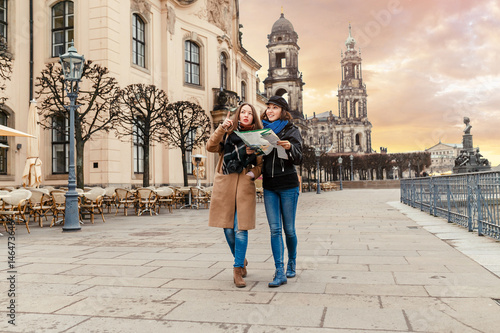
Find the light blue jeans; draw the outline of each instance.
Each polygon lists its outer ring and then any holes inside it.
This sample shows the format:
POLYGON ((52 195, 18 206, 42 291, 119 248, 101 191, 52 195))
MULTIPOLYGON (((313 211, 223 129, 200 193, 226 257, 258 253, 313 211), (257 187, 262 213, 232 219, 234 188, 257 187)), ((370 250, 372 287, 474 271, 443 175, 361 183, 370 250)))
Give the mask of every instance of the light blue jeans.
POLYGON ((248 230, 238 230, 237 215, 235 210, 234 224, 234 228, 224 228, 224 232, 227 242, 234 257, 234 267, 244 267, 244 262, 246 255, 248 240, 248 230))
POLYGON ((288 254, 288 259, 296 259, 297 251, 297 238, 295 230, 295 221, 297 205, 299 194, 299 187, 282 190, 268 190, 264 189, 264 199, 265 209, 270 229, 271 237, 271 246, 276 268, 284 268, 284 245, 282 235, 282 229, 284 229, 288 254))

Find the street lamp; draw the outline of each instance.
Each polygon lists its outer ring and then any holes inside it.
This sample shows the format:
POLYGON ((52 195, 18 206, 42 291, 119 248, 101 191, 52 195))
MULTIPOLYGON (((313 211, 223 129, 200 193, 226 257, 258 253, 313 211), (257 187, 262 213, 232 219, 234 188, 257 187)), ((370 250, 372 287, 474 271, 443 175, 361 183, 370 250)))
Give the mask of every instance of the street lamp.
POLYGON ((342 157, 340 157, 338 158, 339 168, 340 166, 339 172, 340 186, 340 190, 343 190, 342 179, 342 164, 343 160, 342 157))
POLYGON ((78 54, 76 49, 73 43, 65 54, 59 55, 64 77, 64 86, 70 101, 70 105, 65 107, 69 112, 70 117, 69 120, 70 129, 69 136, 69 163, 68 190, 66 194, 65 219, 63 231, 77 231, 81 230, 79 219, 78 196, 76 189, 75 163, 74 156, 75 145, 74 140, 75 136, 74 134, 75 110, 80 106, 75 104, 79 89, 79 84, 82 75, 85 60, 83 55, 78 54))
POLYGON ((354 157, 351 153, 350 157, 351 169, 351 181, 353 181, 353 161, 354 157))
POLYGON ((319 147, 316 147, 315 152, 316 159, 317 165, 317 194, 319 194, 321 193, 319 175, 320 177, 319 162, 319 158, 321 154, 321 151, 319 147))

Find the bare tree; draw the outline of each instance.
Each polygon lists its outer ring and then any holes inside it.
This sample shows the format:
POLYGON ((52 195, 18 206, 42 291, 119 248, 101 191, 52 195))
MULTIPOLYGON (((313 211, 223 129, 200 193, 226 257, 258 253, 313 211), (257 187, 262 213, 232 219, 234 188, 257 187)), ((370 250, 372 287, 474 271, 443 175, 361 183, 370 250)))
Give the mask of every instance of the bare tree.
MULTIPOLYGON (((91 139, 95 133, 102 131, 108 132, 111 127, 111 121, 116 113, 114 101, 114 97, 119 88, 116 79, 110 76, 107 68, 97 64, 92 64, 92 61, 85 61, 80 87, 88 87, 88 89, 80 89, 76 104, 81 106, 75 110, 75 123, 76 169, 77 187, 84 188, 84 144, 91 139)), ((56 119, 69 119, 68 111, 64 106, 70 103, 64 88, 64 81, 62 69, 59 63, 48 63, 42 71, 40 76, 36 78, 37 95, 39 99, 41 122, 42 127, 58 131, 68 131, 65 127, 58 126, 56 119)))
POLYGON ((180 148, 182 155, 182 162, 184 186, 188 186, 187 171, 186 151, 202 146, 209 138, 211 129, 210 120, 205 111, 197 104, 186 101, 179 101, 168 105, 164 121, 167 131, 167 140, 170 147, 180 148))
POLYGON ((113 126, 119 138, 130 137, 133 139, 135 144, 142 147, 144 156, 143 165, 143 187, 149 186, 150 170, 150 146, 155 142, 160 142, 165 136, 166 128, 164 122, 166 115, 168 103, 168 99, 166 93, 162 90, 158 89, 155 85, 135 84, 131 84, 121 90, 117 95, 116 99, 120 107, 120 111, 113 121, 113 126))
MULTIPOLYGON (((8 50, 8 46, 5 37, 1 36, 0 37, 0 91, 4 91, 6 87, 6 81, 10 79, 12 72, 12 54, 8 50)), ((4 104, 7 99, 5 96, 0 96, 0 106, 4 104)))

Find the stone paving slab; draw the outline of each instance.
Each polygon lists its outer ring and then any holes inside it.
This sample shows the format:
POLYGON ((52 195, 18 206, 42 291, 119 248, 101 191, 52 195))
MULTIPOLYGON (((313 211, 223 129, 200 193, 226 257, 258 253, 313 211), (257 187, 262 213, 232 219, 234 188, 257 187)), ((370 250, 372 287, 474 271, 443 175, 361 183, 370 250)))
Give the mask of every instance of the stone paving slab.
MULTIPOLYGON (((0 332, 230 332, 253 333, 290 332, 330 333, 337 332, 497 332, 500 325, 500 306, 494 299, 500 299, 500 242, 468 232, 463 228, 399 203, 399 190, 381 190, 363 189, 304 194, 300 196, 297 217, 298 252, 297 277, 279 288, 267 288, 275 270, 269 242, 269 231, 262 202, 257 204, 257 228, 249 232, 247 288, 235 288, 232 278, 232 258, 221 229, 207 227, 207 210, 174 210, 173 214, 164 211, 158 216, 122 216, 106 215, 107 222, 85 223, 80 232, 63 233, 60 226, 40 228, 32 223, 31 234, 19 227, 16 233, 16 293, 17 311, 15 328, 7 323, 6 303, 10 301, 8 295, 7 267, 0 265, 0 332)), ((0 255, 8 256, 5 238, 0 237, 0 255)))

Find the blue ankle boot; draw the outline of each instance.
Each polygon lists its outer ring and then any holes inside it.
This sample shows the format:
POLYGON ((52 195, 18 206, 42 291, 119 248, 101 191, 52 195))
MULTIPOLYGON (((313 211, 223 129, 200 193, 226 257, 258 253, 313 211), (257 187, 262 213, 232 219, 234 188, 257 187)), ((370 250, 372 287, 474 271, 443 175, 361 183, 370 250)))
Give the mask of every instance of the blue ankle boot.
POLYGON ((276 269, 276 270, 273 281, 268 284, 269 287, 272 288, 282 286, 280 285, 285 284, 287 283, 287 279, 285 275, 283 267, 278 269, 276 269))
POLYGON ((289 259, 287 266, 286 275, 287 278, 292 278, 296 276, 296 263, 295 259, 289 259))

